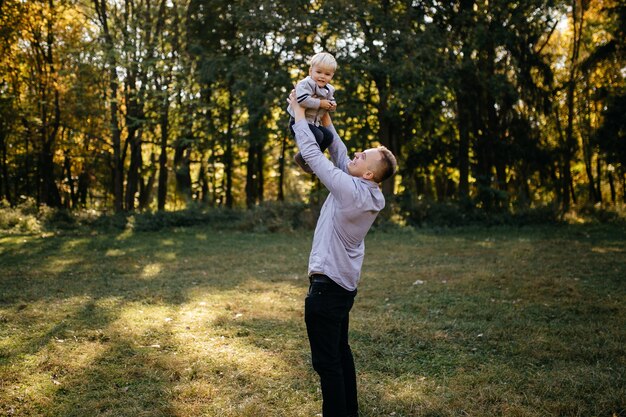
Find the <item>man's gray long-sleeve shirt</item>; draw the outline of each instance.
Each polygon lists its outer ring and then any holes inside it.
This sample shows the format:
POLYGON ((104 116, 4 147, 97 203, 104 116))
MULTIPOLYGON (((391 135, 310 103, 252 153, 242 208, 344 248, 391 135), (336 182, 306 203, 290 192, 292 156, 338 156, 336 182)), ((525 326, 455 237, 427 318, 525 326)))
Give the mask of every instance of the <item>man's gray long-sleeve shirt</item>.
POLYGON ((330 192, 322 208, 315 231, 308 269, 309 274, 324 274, 346 289, 352 291, 356 289, 359 281, 365 250, 364 239, 379 212, 385 207, 384 196, 376 183, 349 174, 347 168, 349 161, 346 148, 332 125, 328 127, 335 137, 329 148, 332 162, 323 155, 305 120, 301 120, 293 125, 296 140, 303 158, 330 192))

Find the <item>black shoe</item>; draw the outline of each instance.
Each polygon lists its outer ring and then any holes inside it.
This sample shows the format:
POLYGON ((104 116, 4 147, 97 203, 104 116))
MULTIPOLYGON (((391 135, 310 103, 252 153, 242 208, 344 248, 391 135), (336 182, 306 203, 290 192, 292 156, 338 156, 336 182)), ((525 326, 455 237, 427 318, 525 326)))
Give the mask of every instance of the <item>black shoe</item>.
POLYGON ((300 166, 302 170, 309 174, 313 174, 313 171, 303 158, 300 152, 298 152, 294 157, 294 161, 300 166))

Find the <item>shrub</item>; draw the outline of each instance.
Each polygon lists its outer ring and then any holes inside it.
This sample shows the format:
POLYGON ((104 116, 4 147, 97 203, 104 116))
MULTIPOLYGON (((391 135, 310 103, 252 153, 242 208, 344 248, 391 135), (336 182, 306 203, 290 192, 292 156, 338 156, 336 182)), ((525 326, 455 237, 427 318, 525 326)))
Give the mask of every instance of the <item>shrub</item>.
POLYGON ((164 211, 140 213, 127 213, 105 214, 99 216, 90 222, 91 227, 100 230, 119 230, 130 229, 138 231, 154 231, 166 228, 179 227, 188 227, 198 225, 210 225, 216 228, 233 228, 240 220, 242 216, 242 212, 238 210, 232 210, 220 208, 202 208, 201 206, 193 205, 186 209, 177 211, 164 211))
POLYGON ((302 203, 290 203, 269 202, 256 206, 246 212, 239 226, 239 230, 263 232, 271 232, 290 231, 298 229, 310 229, 314 228, 318 213, 317 209, 312 208, 302 203))
POLYGON ((554 206, 544 206, 513 211, 501 210, 502 209, 489 211, 477 207, 474 201, 470 200, 462 201, 453 200, 440 202, 422 198, 416 198, 411 195, 406 194, 398 196, 397 203, 400 209, 400 214, 406 221, 408 225, 423 227, 454 227, 472 225, 494 226, 499 225, 514 225, 521 226, 525 225, 557 223, 560 221, 558 211, 554 206))
POLYGON ((16 207, 12 207, 5 201, 3 201, 0 210, 0 230, 23 233, 37 233, 41 231, 42 227, 37 215, 38 213, 34 200, 24 198, 22 204, 16 207))

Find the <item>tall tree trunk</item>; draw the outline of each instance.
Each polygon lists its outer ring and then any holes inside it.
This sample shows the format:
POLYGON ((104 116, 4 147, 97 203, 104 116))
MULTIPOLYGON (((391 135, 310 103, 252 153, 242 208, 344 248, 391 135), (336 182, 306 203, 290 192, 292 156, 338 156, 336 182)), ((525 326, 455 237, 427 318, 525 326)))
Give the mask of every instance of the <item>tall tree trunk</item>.
POLYGON ((140 171, 143 165, 142 152, 142 132, 139 130, 134 133, 130 145, 130 163, 127 175, 126 186, 126 203, 125 207, 127 211, 133 211, 135 207, 135 201, 136 195, 139 189, 140 171))
POLYGON ((257 188, 256 192, 257 198, 257 202, 263 203, 265 190, 265 176, 263 175, 263 171, 265 167, 265 156, 263 152, 265 146, 264 142, 259 144, 258 145, 256 154, 257 182, 257 188))
MULTIPOLYGON (((379 97, 378 109, 377 110, 379 126, 378 138, 383 146, 387 147, 394 155, 399 155, 399 146, 397 138, 397 133, 394 128, 391 113, 389 109, 389 101, 390 89, 386 75, 382 74, 374 74, 373 78, 375 82, 379 97)), ((382 190, 385 196, 391 196, 394 194, 395 182, 391 180, 383 182, 382 186, 382 190)))
POLYGON ((471 72, 472 65, 469 48, 464 46, 463 60, 460 69, 457 74, 457 82, 455 88, 457 115, 457 127, 459 134, 458 161, 459 177, 458 198, 462 201, 469 198, 469 184, 470 164, 469 155, 471 140, 472 118, 472 107, 477 105, 475 97, 472 97, 473 76, 471 72))
POLYGON ((142 211, 149 207, 156 177, 157 166, 156 162, 156 158, 154 152, 151 152, 150 157, 150 163, 148 171, 149 173, 147 180, 140 178, 139 183, 139 210, 142 211))
POLYGON ((199 174, 200 190, 199 202, 205 203, 210 202, 210 189, 208 177, 208 172, 206 160, 205 156, 203 155, 199 174))
POLYGON ((261 120, 253 121, 254 125, 249 127, 250 135, 248 153, 247 170, 245 190, 246 192, 246 204, 249 208, 263 201, 263 166, 264 154, 263 156, 264 141, 261 136, 263 129, 260 129, 261 120))
POLYGON ((101 25, 105 44, 106 61, 109 73, 109 95, 110 125, 113 154, 112 169, 114 201, 114 206, 115 212, 119 212, 123 211, 123 165, 121 143, 121 131, 119 123, 118 111, 118 90, 119 86, 118 82, 117 65, 115 46, 108 24, 107 4, 107 0, 93 0, 97 15, 101 25))
POLYGON ((563 198, 562 211, 566 212, 570 209, 572 198, 576 197, 569 193, 573 191, 572 183, 571 164, 575 150, 576 142, 574 135, 574 111, 576 82, 578 71, 578 62, 582 31, 584 11, 584 7, 579 7, 579 0, 572 0, 572 18, 573 26, 572 53, 570 61, 569 79, 567 85, 567 95, 566 100, 568 117, 565 134, 565 143, 563 149, 563 162, 562 166, 563 172, 562 178, 563 198))
POLYGON ((192 182, 190 170, 190 150, 188 145, 182 144, 180 140, 175 148, 174 159, 174 165, 177 191, 178 195, 182 196, 187 204, 192 198, 191 193, 192 182))
MULTIPOLYGON (((461 0, 459 4, 459 11, 455 18, 456 22, 456 36, 462 44, 462 59, 457 70, 455 88, 457 115, 457 126, 459 134, 458 161, 459 177, 458 196, 459 200, 463 201, 469 199, 469 180, 470 166, 469 153, 471 141, 471 127, 472 129, 471 108, 477 104, 471 100, 471 85, 472 83, 468 84, 469 79, 473 78, 471 69, 473 66, 471 55, 471 49, 468 38, 469 34, 473 27, 474 23, 473 11, 475 0, 461 0)), ((453 60, 457 60, 457 55, 454 53, 453 60)))
MULTIPOLYGON (((127 111, 126 120, 126 125, 128 128, 128 135, 125 146, 125 150, 130 146, 130 162, 127 174, 126 183, 126 191, 125 196, 126 200, 125 209, 128 211, 133 211, 135 207, 135 199, 139 190, 139 186, 141 171, 143 165, 142 150, 142 142, 144 121, 145 117, 144 108, 145 94, 147 82, 145 71, 139 73, 138 65, 133 65, 130 75, 127 77, 126 94, 127 111), (137 77, 139 77, 140 88, 136 89, 137 77)), ((126 159, 123 155, 122 160, 126 159)))
POLYGON ((459 134, 458 161, 459 177, 458 196, 459 200, 466 200, 469 196, 469 160, 470 138, 470 124, 469 109, 466 108, 466 104, 464 99, 464 95, 457 89, 457 126, 459 134))
POLYGON ((41 127, 40 131, 42 143, 42 147, 39 154, 39 181, 41 202, 53 207, 61 207, 61 197, 55 180, 54 163, 54 156, 56 140, 60 126, 60 119, 61 115, 59 99, 59 93, 56 80, 57 76, 54 64, 53 52, 54 38, 53 26, 54 8, 53 0, 48 0, 48 4, 50 16, 47 19, 47 33, 44 56, 45 66, 45 74, 40 74, 41 79, 41 86, 42 100, 40 104, 41 112, 41 127), (52 93, 52 115, 48 115, 49 97, 50 89, 52 93))
POLYGON ((285 161, 287 141, 288 135, 284 133, 281 136, 281 151, 279 159, 278 174, 278 193, 277 197, 278 201, 284 201, 284 189, 285 161))
POLYGON ((78 202, 82 208, 86 208, 87 204, 87 197, 89 189, 90 181, 90 175, 86 167, 83 167, 83 171, 79 174, 78 179, 77 192, 78 202))
POLYGON ((67 198, 63 205, 67 208, 75 208, 77 205, 77 194, 75 188, 75 182, 72 175, 72 169, 71 158, 68 151, 65 151, 64 160, 64 168, 66 177, 66 181, 69 186, 70 192, 69 201, 67 198))
MULTIPOLYGON (((601 202, 600 185, 598 180, 598 187, 596 190, 596 182, 593 171, 593 148, 591 144, 591 138, 593 134, 590 117, 591 113, 590 105, 591 101, 588 74, 585 74, 585 86, 584 90, 585 94, 584 100, 581 104, 582 124, 581 133, 583 157, 585 165, 585 171, 587 175, 588 187, 588 201, 593 204, 601 202)), ((598 168, 597 173, 600 174, 600 165, 598 159, 598 168)))
POLYGON ((246 164, 246 182, 245 186, 246 200, 246 206, 249 208, 253 207, 257 202, 257 188, 256 184, 257 176, 256 164, 257 160, 256 155, 257 147, 255 142, 258 140, 256 128, 253 126, 249 126, 249 133, 248 156, 246 164))
POLYGON ((160 123, 161 134, 160 143, 159 169, 158 188, 158 211, 164 211, 165 207, 167 195, 167 183, 168 179, 167 162, 167 146, 169 130, 169 113, 168 105, 166 104, 161 108, 160 123))
POLYGON ((596 183, 595 187, 597 194, 598 198, 598 202, 602 202, 603 201, 602 190, 602 160, 599 154, 596 154, 596 175, 595 179, 596 183))
POLYGON ((225 140, 224 165, 225 189, 225 204, 227 208, 232 208, 234 204, 232 187, 233 185, 233 171, 234 167, 233 148, 233 126, 234 104, 233 89, 234 79, 229 76, 227 95, 228 93, 227 118, 227 128, 225 140))
POLYGON ((7 158, 6 133, 4 124, 0 124, 0 200, 5 199, 12 205, 9 184, 9 179, 7 158))
POLYGON ((621 173, 622 191, 622 197, 623 203, 626 203, 626 171, 625 173, 623 169, 621 173))

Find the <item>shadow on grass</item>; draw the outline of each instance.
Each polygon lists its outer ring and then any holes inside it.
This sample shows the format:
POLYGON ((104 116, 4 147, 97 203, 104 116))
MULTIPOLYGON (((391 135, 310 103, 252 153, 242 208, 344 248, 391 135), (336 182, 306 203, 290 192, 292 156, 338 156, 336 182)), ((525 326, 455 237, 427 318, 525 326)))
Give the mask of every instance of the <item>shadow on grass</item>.
MULTIPOLYGON (((291 242, 289 236, 214 233, 204 229, 181 232, 138 233, 114 236, 12 237, 3 241, 2 261, 3 267, 0 317, 13 328, 11 344, 0 345, 0 363, 4 373, 12 367, 25 365, 24 371, 13 372, 7 382, 12 387, 1 397, 7 408, 0 407, 0 412, 56 416, 131 415, 169 416, 188 415, 184 410, 198 410, 197 415, 261 416, 294 415, 273 413, 272 406, 280 408, 281 399, 290 392, 309 389, 305 379, 292 377, 291 369, 297 365, 290 358, 302 350, 300 329, 289 320, 251 319, 247 321, 212 318, 198 329, 190 322, 186 329, 177 329, 177 335, 189 333, 201 339, 215 330, 222 333, 194 345, 208 347, 198 352, 189 351, 185 341, 177 340, 164 328, 161 314, 171 315, 201 299, 221 294, 232 294, 233 299, 213 303, 228 318, 231 307, 262 308, 262 305, 247 306, 245 300, 276 285, 287 290, 301 284, 294 280, 294 270, 305 269, 306 251, 291 242), (271 368, 264 377, 254 370, 265 355, 281 367, 281 374, 272 376, 271 368), (212 350, 217 346, 227 352, 233 342, 246 353, 246 360, 232 360, 212 350), (143 309, 149 312, 145 318, 127 317, 143 309), (152 309, 159 321, 146 328, 152 309), (32 367, 38 367, 34 376, 27 376, 32 367), (158 339, 158 346, 150 342, 151 335, 158 339), (257 395, 270 389, 274 394, 257 395), (221 358, 219 362, 211 360, 215 354, 221 358)), ((307 364, 303 360, 297 372, 303 372, 307 364)))
POLYGON ((136 341, 131 339, 116 338, 114 343, 106 343, 106 349, 97 355, 88 366, 63 378, 60 388, 56 391, 52 400, 45 411, 45 415, 54 416, 81 417, 99 415, 106 416, 129 415, 172 416, 176 415, 170 403, 171 384, 178 378, 178 374, 159 356, 152 353, 155 349, 148 347, 137 347, 136 341))

